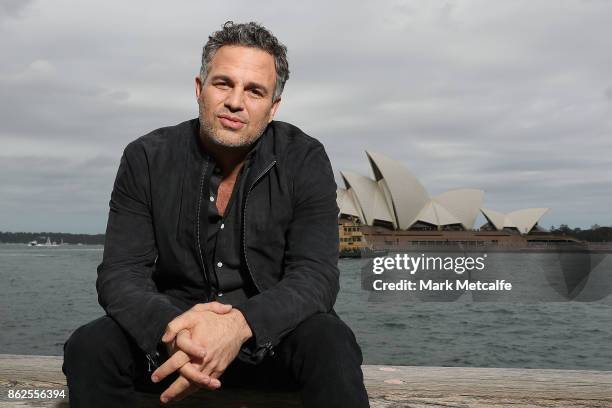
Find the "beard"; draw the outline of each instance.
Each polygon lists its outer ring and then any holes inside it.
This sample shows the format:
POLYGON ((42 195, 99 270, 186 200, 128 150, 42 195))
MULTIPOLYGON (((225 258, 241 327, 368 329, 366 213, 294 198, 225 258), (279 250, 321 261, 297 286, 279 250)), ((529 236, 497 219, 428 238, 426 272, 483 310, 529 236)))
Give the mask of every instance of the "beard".
MULTIPOLYGON (((241 147, 247 147, 251 145, 259 139, 267 127, 267 122, 261 125, 250 134, 246 133, 237 133, 241 136, 237 139, 233 138, 224 137, 221 132, 231 132, 226 130, 215 128, 206 118, 206 114, 207 110, 205 104, 199 101, 199 113, 200 131, 201 135, 205 137, 216 145, 224 147, 232 147, 236 148, 241 147)), ((214 116, 215 118, 219 114, 228 112, 217 112, 214 116)))

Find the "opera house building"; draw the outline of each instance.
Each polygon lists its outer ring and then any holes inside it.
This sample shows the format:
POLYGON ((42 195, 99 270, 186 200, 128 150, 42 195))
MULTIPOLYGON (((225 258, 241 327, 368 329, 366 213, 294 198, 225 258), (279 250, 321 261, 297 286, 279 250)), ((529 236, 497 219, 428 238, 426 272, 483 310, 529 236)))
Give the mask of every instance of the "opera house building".
POLYGON ((449 244, 470 247, 494 246, 522 248, 532 244, 543 244, 574 240, 570 238, 555 236, 548 233, 538 226, 539 221, 549 208, 527 208, 505 213, 482 207, 485 191, 473 188, 464 188, 447 191, 431 197, 417 178, 400 163, 379 153, 365 152, 374 177, 372 178, 346 171, 339 172, 345 187, 337 190, 337 200, 339 211, 340 251, 361 248, 395 250, 411 248, 415 246, 444 246, 449 244), (486 223, 478 228, 474 225, 480 213, 484 216, 486 223))

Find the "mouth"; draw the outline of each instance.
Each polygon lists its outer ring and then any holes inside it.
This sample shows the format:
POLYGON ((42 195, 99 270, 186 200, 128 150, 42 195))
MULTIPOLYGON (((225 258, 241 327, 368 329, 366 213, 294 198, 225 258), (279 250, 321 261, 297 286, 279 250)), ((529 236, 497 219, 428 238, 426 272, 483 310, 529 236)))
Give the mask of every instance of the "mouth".
POLYGON ((218 115, 218 117, 222 125, 227 128, 235 130, 239 130, 245 126, 245 124, 240 118, 233 116, 225 114, 221 114, 223 115, 218 115))

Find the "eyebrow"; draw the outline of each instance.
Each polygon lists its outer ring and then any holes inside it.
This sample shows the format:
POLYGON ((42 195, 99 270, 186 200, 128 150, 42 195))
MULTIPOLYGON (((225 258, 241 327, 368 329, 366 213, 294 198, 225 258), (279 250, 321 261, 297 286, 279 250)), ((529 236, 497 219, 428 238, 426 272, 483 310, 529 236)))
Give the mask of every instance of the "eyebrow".
MULTIPOLYGON (((266 96, 269 92, 268 89, 263 85, 259 83, 251 81, 245 84, 245 89, 253 89, 255 88, 261 90, 266 96)), ((229 83, 234 83, 234 82, 229 76, 221 74, 217 74, 211 77, 211 82, 217 80, 223 80, 229 83)))

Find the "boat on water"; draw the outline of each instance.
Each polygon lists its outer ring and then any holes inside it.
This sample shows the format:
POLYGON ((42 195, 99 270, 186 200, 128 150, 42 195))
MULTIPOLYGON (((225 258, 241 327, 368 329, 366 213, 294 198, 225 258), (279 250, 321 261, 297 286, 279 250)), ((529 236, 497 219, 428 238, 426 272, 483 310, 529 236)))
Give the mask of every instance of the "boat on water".
POLYGON ((46 241, 43 243, 38 243, 36 239, 28 243, 28 246, 35 247, 58 247, 62 245, 63 243, 63 238, 62 240, 59 244, 55 241, 51 242, 50 237, 47 237, 46 241))

